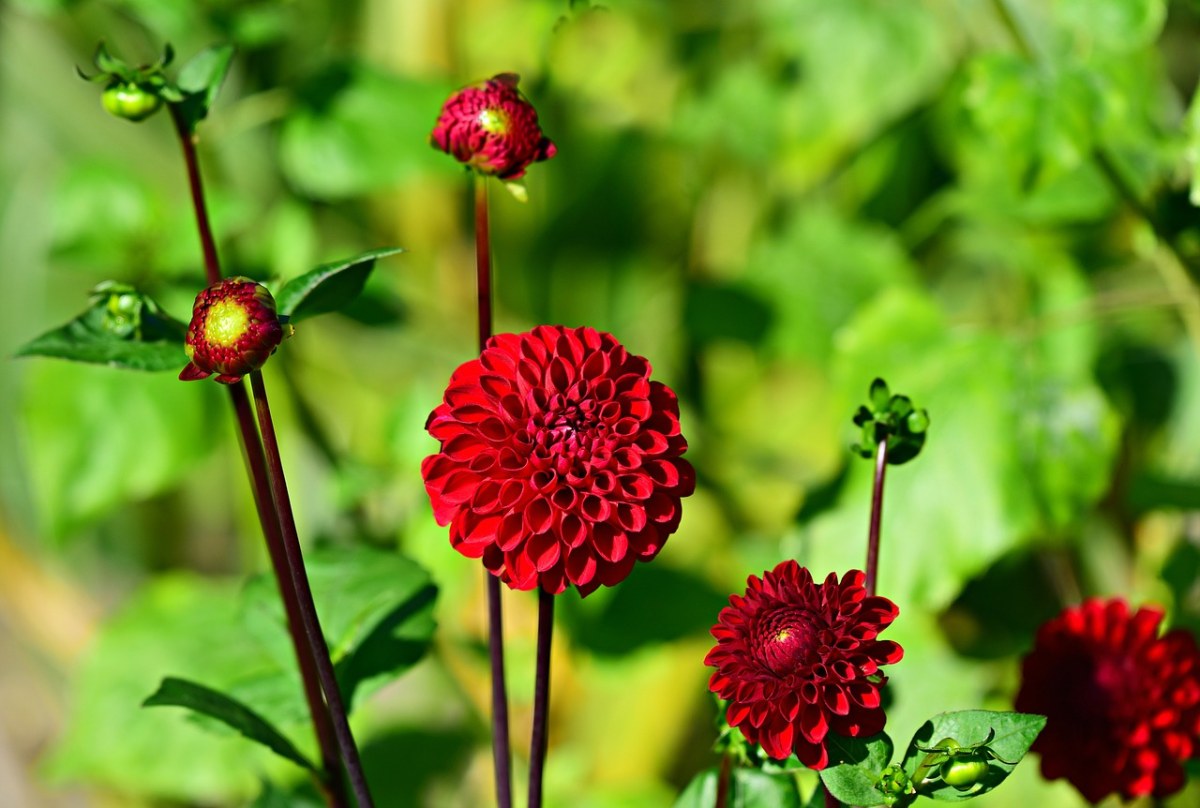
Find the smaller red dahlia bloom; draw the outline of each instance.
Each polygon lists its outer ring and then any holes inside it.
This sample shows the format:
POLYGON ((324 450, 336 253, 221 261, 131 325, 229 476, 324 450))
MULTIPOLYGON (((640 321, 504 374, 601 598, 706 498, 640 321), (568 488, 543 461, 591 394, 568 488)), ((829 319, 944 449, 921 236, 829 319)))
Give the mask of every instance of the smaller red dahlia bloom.
POLYGON ((782 761, 794 752, 803 764, 818 771, 830 763, 826 743, 829 733, 852 737, 873 735, 883 730, 886 716, 881 706, 880 687, 887 681, 879 666, 898 662, 904 653, 898 643, 875 639, 898 615, 898 607, 886 598, 867 594, 862 571, 850 570, 840 581, 833 572, 818 586, 807 569, 788 559, 760 578, 750 575, 744 596, 733 595, 711 632, 719 643, 705 657, 705 664, 716 668, 708 688, 728 702, 727 723, 740 729, 749 742, 759 744, 770 757, 782 761))
POLYGON ((556 154, 556 147, 541 131, 536 110, 517 88, 519 77, 514 74, 506 73, 459 90, 446 101, 431 135, 431 144, 485 175, 494 175, 503 180, 519 179, 531 163, 550 159, 556 154))
POLYGON ((688 445, 680 431, 678 403, 670 388, 650 379, 650 362, 627 351, 612 335, 585 328, 540 325, 527 333, 492 336, 479 358, 464 363, 453 374, 442 402, 429 417, 427 429, 441 444, 440 452, 424 459, 421 470, 437 523, 450 526, 450 542, 464 556, 482 559, 485 567, 515 590, 539 588, 557 595, 573 584, 584 597, 602 585, 613 586, 628 576, 636 562, 652 560, 681 522, 681 498, 692 494, 695 480, 692 466, 681 457, 688 445))
POLYGON ((1179 628, 1158 636, 1163 611, 1144 607, 1131 614, 1124 600, 1089 599, 1079 607, 1069 608, 1039 628, 1034 647, 1022 662, 1022 683, 1014 705, 1018 711, 1047 715, 1047 723, 1031 748, 1041 755, 1041 774, 1048 779, 1066 778, 1093 804, 1114 792, 1127 800, 1146 795, 1162 798, 1183 788, 1186 778, 1182 763, 1200 753, 1200 651, 1193 635, 1179 628))
POLYGON ((284 328, 276 312, 275 300, 265 286, 244 277, 236 277, 223 280, 204 290, 197 296, 185 341, 185 351, 190 361, 178 377, 185 381, 204 379, 215 373, 217 382, 234 385, 246 374, 261 367, 283 339, 284 328))

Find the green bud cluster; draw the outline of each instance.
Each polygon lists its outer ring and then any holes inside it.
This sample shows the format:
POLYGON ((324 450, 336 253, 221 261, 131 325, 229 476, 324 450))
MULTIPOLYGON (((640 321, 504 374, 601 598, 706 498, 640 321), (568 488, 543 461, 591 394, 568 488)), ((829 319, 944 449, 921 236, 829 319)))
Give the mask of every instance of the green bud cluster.
POLYGON ((876 378, 871 384, 869 394, 870 405, 860 406, 853 419, 854 424, 861 430, 861 440, 852 446, 853 451, 868 459, 874 456, 881 442, 887 441, 887 462, 892 465, 899 465, 914 459, 923 448, 930 421, 928 413, 925 409, 917 409, 906 395, 892 395, 886 382, 881 378, 876 378))

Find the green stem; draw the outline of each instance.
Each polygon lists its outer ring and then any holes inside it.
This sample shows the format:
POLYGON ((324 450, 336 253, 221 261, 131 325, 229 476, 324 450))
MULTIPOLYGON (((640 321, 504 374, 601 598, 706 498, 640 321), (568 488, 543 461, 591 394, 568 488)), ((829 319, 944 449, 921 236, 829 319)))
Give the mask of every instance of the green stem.
POLYGON ((279 517, 288 575, 299 605, 299 614, 304 635, 316 664, 316 669, 333 724, 334 738, 359 808, 374 808, 358 750, 348 723, 347 715, 325 639, 321 630, 311 590, 304 568, 304 564, 262 373, 256 370, 250 374, 258 422, 266 457, 272 497, 279 517))

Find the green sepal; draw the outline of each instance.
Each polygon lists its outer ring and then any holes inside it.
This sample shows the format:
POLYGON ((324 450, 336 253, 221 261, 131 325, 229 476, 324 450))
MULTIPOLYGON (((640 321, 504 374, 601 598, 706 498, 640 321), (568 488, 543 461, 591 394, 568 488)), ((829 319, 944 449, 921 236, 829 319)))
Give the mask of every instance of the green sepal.
POLYGON ((246 737, 266 747, 279 756, 313 772, 319 772, 316 766, 301 753, 291 741, 259 714, 231 696, 198 683, 174 677, 166 677, 157 691, 143 701, 142 707, 163 706, 177 706, 214 719, 236 730, 246 737))
POLYGON ((863 806, 876 805, 884 801, 883 794, 875 787, 881 775, 890 762, 894 751, 893 742, 886 733, 882 732, 870 737, 845 737, 832 734, 828 735, 825 742, 830 758, 830 765, 820 771, 821 780, 833 796, 845 804, 863 806))
POLYGON ((887 440, 887 462, 891 465, 900 465, 913 459, 919 454, 924 445, 930 421, 927 410, 916 408, 906 395, 892 395, 886 382, 881 378, 876 378, 869 387, 869 406, 860 406, 853 417, 853 422, 861 431, 860 442, 853 444, 852 451, 867 459, 873 458, 881 442, 887 440))
POLYGON ((89 299, 90 307, 70 322, 44 333, 19 348, 14 356, 44 356, 143 371, 180 370, 188 361, 183 349, 186 325, 165 313, 157 303, 130 286, 107 280, 94 288, 89 299))
POLYGON ((1045 716, 1023 713, 968 710, 938 714, 929 719, 917 730, 904 753, 901 764, 920 795, 943 801, 963 801, 994 790, 1006 778, 1025 755, 1045 724, 1045 716), (987 772, 968 790, 961 790, 940 780, 936 773, 946 755, 933 751, 948 740, 952 740, 961 748, 975 751, 975 757, 986 760, 987 772))
POLYGON ((292 323, 314 316, 339 310, 350 304, 362 291, 377 259, 403 252, 403 248, 381 248, 364 253, 349 259, 324 264, 309 272, 287 281, 275 296, 278 313, 292 323))

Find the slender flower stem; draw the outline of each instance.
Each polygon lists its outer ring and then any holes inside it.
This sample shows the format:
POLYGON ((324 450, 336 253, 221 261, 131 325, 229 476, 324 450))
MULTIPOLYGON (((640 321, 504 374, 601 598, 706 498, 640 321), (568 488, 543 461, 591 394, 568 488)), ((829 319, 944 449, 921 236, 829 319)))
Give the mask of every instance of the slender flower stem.
MULTIPOLYGON (((304 610, 292 581, 293 577, 287 555, 283 526, 273 495, 262 439, 255 425, 253 412, 243 384, 227 386, 238 424, 241 443, 250 476, 256 507, 286 614, 289 633, 297 659, 306 699, 320 750, 325 780, 321 785, 330 808, 348 808, 345 781, 339 761, 336 729, 320 683, 318 657, 302 630, 304 610)), ((169 109, 181 146, 186 166, 190 195, 202 249, 206 278, 210 286, 219 282, 222 276, 215 241, 207 213, 202 180, 195 147, 196 137, 177 106, 170 103, 169 109)))
POLYGON ((193 208, 201 243, 208 285, 212 285, 221 280, 221 275, 215 241, 209 221, 195 145, 197 137, 176 104, 167 104, 181 145, 186 167, 193 208))
POLYGON ((267 461, 271 491, 279 518, 290 581, 298 600, 302 627, 316 665, 318 675, 333 724, 334 737, 359 808, 373 808, 373 803, 362 767, 360 756, 353 737, 331 659, 320 625, 304 565, 265 386, 261 371, 251 372, 251 382, 261 435, 267 461))
MULTIPOLYGON (((492 740, 495 788, 498 808, 512 808, 510 735, 503 639, 503 621, 500 580, 485 569, 484 573, 488 608, 489 649, 492 689, 492 740)), ((476 246, 478 344, 481 354, 492 334, 492 304, 490 246, 486 177, 476 174, 474 193, 474 211, 476 246)))
POLYGON ((538 594, 538 621, 533 722, 531 739, 528 808, 541 808, 544 767, 548 743, 548 716, 550 684, 550 666, 555 595, 539 587, 538 594))
POLYGON ((732 756, 727 753, 722 757, 721 765, 718 772, 717 788, 714 808, 727 808, 729 800, 730 783, 732 772, 732 756))
POLYGON ((228 387, 242 437, 242 444, 251 479, 258 516, 262 525, 273 570, 281 593, 293 646, 298 662, 307 702, 317 736, 327 782, 323 784, 328 802, 333 808, 347 808, 345 781, 338 756, 333 726, 323 696, 313 657, 305 637, 298 629, 302 624, 301 609, 294 588, 286 584, 291 578, 280 526, 274 506, 263 447, 255 424, 253 410, 244 385, 240 383, 228 387))
POLYGON ((865 588, 868 594, 875 594, 877 578, 884 484, 887 462, 887 439, 879 440, 876 458, 869 528, 868 548, 865 577, 865 588))

